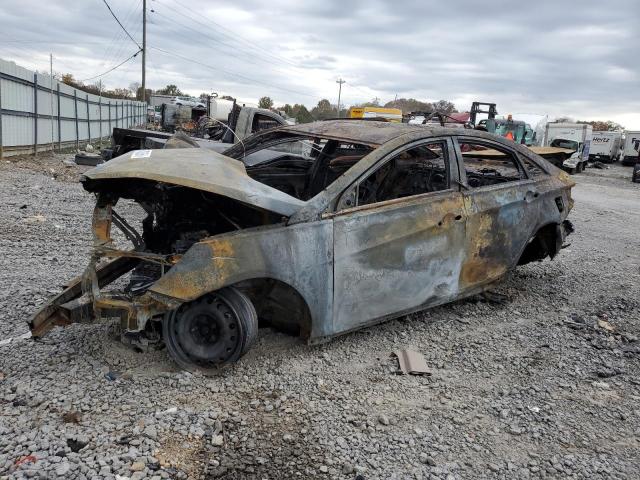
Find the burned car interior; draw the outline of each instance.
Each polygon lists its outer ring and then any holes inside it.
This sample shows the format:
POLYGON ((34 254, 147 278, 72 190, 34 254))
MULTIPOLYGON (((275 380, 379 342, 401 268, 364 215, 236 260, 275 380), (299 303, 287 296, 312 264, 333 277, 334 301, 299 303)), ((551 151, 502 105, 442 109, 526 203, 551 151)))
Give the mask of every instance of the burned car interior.
POLYGON ((571 207, 570 180, 543 160, 481 132, 460 134, 459 130, 351 121, 328 121, 273 129, 257 134, 221 153, 188 145, 183 148, 131 151, 85 173, 83 188, 97 197, 93 218, 94 249, 84 273, 36 313, 29 324, 35 338, 43 335, 54 326, 113 317, 120 318, 123 339, 139 348, 164 345, 181 368, 208 371, 239 359, 255 341, 259 321, 299 335, 309 342, 321 342, 369 324, 481 292, 517 264, 555 256, 571 229, 566 217, 571 207), (125 249, 111 232, 113 225, 130 245, 125 249), (131 216, 131 208, 118 208, 129 201, 138 206, 139 214, 131 216), (487 194, 484 187, 502 189, 499 194, 487 194), (409 294, 396 295, 396 288, 405 288, 409 294), (107 287, 120 278, 116 290, 107 287))
MULTIPOLYGON (((292 139, 288 138, 268 148, 272 158, 247 167, 247 174, 257 180, 301 200, 308 200, 324 189, 354 164, 374 149, 370 146, 355 144, 320 138, 301 138, 297 136, 292 139)), ((241 156, 243 161, 250 163, 260 158, 256 153, 241 156)))
MULTIPOLYGON (((283 152, 267 160, 247 167, 247 174, 257 180, 302 200, 308 200, 323 190, 375 148, 371 146, 316 138, 295 138, 268 148, 272 153, 283 152)), ((424 193, 449 189, 447 150, 446 144, 442 142, 418 146, 400 153, 364 181, 359 183, 358 192, 358 205, 367 204, 424 193)), ((250 153, 242 159, 251 163, 259 159, 258 155, 250 153)))

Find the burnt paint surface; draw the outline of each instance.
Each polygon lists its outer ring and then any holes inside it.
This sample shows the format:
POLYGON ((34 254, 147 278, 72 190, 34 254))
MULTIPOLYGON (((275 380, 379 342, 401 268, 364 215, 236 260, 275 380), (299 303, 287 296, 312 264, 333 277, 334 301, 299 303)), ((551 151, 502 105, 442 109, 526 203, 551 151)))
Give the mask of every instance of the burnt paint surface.
MULTIPOLYGON (((293 211, 300 206, 287 223, 248 229, 207 238, 197 243, 139 299, 144 318, 174 308, 177 304, 195 299, 208 292, 249 279, 272 278, 293 286, 307 303, 312 319, 311 340, 324 338, 427 306, 437 305, 480 291, 515 265, 529 238, 542 226, 552 223, 559 224, 567 215, 568 209, 560 213, 554 200, 560 195, 570 207, 570 182, 558 170, 539 159, 549 174, 537 179, 472 190, 441 192, 387 202, 332 214, 332 207, 345 189, 391 152, 409 142, 433 137, 433 133, 423 127, 400 130, 401 126, 374 126, 375 134, 392 139, 364 158, 348 172, 308 202, 281 202, 293 211)), ((488 135, 464 133, 503 144, 525 155, 533 155, 522 147, 488 135)), ((327 134, 342 130, 328 123, 296 129, 327 134)), ((98 240, 108 237, 108 225, 99 217, 96 226, 98 240)), ((459 160, 452 158, 451 176, 454 183, 459 177, 459 160)), ((257 206, 263 201, 257 192, 242 198, 257 206)), ((342 122, 354 137, 360 122, 342 122)), ((438 129, 438 136, 455 135, 460 132, 438 129)), ((268 191, 269 202, 280 196, 268 191)))
POLYGON ((269 278, 281 281, 296 289, 306 302, 313 320, 311 336, 324 336, 333 334, 331 324, 333 280, 333 227, 331 219, 289 226, 281 225, 254 229, 219 235, 203 241, 193 246, 172 269, 150 288, 151 293, 184 301, 193 300, 208 292, 246 280, 262 278, 269 278))
POLYGON ((538 219, 538 202, 531 192, 536 191, 533 181, 524 181, 476 189, 465 193, 465 203, 467 214, 467 224, 468 234, 466 244, 466 261, 461 272, 461 282, 464 287, 471 287, 483 283, 489 283, 498 279, 517 262, 521 249, 535 233, 538 219))
POLYGON ((440 303, 456 297, 459 289, 459 276, 464 257, 465 231, 464 205, 461 193, 448 191, 425 195, 407 201, 395 202, 373 209, 359 209, 334 217, 335 286, 333 333, 350 330, 375 319, 408 309, 440 303))

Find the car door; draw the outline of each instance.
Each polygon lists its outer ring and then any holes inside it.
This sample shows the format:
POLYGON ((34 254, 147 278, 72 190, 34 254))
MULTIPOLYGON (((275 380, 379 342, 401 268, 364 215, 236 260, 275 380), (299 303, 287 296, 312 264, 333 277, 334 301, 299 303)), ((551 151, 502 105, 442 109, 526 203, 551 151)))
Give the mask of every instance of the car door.
POLYGON ((463 197, 458 188, 458 171, 451 139, 442 137, 410 143, 386 155, 342 194, 333 218, 334 226, 334 329, 336 333, 350 330, 382 318, 397 315, 417 308, 446 302, 457 295, 459 274, 464 258, 465 232, 465 213, 463 197), (413 151, 426 149, 437 154, 438 159, 425 152, 428 161, 420 161, 420 154, 416 157, 415 168, 411 168, 413 151), (379 189, 376 198, 371 199, 372 184, 379 189), (390 172, 397 172, 389 178, 390 172))
POLYGON ((515 266, 528 241, 535 233, 539 217, 539 193, 534 179, 528 177, 519 159, 517 151, 499 143, 474 137, 458 136, 454 142, 459 165, 461 182, 467 187, 463 192, 467 224, 466 257, 460 276, 461 287, 463 291, 473 290, 499 279, 511 268, 515 266))

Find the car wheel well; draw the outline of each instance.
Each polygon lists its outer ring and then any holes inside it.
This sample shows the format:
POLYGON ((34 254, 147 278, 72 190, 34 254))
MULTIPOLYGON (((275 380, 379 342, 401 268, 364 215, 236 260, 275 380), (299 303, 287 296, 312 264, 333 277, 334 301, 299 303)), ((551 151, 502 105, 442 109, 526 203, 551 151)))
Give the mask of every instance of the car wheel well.
POLYGON ((547 257, 553 259, 560 249, 560 245, 558 245, 558 225, 554 223, 550 223, 540 228, 527 244, 517 264, 522 265, 535 261, 540 261, 547 257))
POLYGON ((234 286, 246 294, 252 302, 258 314, 260 322, 267 324, 278 330, 308 339, 310 335, 312 319, 309 307, 303 296, 292 286, 282 281, 271 278, 254 278, 234 284, 234 286))

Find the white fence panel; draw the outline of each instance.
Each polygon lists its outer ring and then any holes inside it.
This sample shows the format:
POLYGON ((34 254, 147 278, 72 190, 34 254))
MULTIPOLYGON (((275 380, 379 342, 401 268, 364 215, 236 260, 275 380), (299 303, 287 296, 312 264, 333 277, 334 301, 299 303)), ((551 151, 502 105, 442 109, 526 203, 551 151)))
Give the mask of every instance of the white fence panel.
POLYGON ((109 99, 81 91, 50 78, 48 74, 32 72, 11 62, 0 59, 0 157, 10 155, 48 150, 58 150, 109 137, 114 127, 131 127, 143 125, 146 120, 146 103, 131 100, 109 99))

